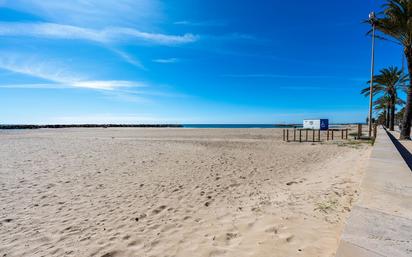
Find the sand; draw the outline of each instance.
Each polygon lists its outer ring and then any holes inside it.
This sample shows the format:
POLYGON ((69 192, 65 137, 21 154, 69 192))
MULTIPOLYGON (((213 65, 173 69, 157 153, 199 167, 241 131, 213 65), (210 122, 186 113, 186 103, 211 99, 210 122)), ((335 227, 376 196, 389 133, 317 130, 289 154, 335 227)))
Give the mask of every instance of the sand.
POLYGON ((371 147, 367 144, 315 143, 286 143, 281 141, 281 130, 273 129, 43 129, 20 131, 0 131, 0 257, 39 256, 95 256, 99 257, 146 256, 182 256, 186 257, 229 256, 305 256, 309 257, 334 256, 345 220, 358 193, 358 188, 371 147))

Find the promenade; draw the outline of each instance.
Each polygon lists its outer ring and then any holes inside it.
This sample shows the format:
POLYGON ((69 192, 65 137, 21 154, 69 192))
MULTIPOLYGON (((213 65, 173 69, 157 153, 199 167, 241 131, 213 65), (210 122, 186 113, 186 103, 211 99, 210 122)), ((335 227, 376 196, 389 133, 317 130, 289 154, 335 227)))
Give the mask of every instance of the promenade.
POLYGON ((360 198, 353 208, 341 238, 340 244, 337 253, 336 257, 376 257, 386 256, 395 257, 412 256, 412 173, 410 169, 389 136, 383 128, 379 128, 377 136, 361 186, 360 198))

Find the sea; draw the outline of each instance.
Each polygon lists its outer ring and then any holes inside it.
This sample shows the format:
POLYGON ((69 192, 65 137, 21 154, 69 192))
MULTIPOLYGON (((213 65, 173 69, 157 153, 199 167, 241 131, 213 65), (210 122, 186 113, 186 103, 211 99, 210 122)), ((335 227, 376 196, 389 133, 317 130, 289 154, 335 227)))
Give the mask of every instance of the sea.
POLYGON ((261 129, 268 128, 291 128, 295 127, 298 128, 303 126, 301 125, 284 125, 264 124, 183 124, 183 128, 263 128, 261 129))

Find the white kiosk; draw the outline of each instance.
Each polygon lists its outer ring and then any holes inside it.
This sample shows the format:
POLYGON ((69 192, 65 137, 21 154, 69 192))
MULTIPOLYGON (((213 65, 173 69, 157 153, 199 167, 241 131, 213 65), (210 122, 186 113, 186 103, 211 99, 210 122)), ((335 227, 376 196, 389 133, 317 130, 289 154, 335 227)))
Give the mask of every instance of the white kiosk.
POLYGON ((312 120, 304 120, 303 123, 303 128, 305 129, 322 130, 328 130, 329 128, 329 120, 327 119, 316 119, 312 120))

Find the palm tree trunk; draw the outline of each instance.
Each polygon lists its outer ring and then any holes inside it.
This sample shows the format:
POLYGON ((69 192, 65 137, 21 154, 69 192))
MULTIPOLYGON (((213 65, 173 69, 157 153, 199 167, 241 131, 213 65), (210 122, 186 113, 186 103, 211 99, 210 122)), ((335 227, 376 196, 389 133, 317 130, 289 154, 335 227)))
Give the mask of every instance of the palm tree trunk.
POLYGON ((390 114, 390 108, 389 103, 387 103, 386 110, 386 118, 385 127, 388 128, 389 128, 390 114))
POLYGON ((383 114, 384 120, 383 124, 380 125, 386 126, 387 122, 387 117, 388 119, 387 114, 386 106, 383 111, 383 114))
POLYGON ((409 86, 407 92, 407 99, 405 107, 405 111, 402 123, 402 127, 400 135, 400 139, 407 140, 411 140, 410 134, 411 134, 412 111, 412 89, 410 83, 412 83, 412 47, 406 47, 405 50, 404 50, 408 65, 409 77, 410 77, 409 86))
POLYGON ((389 129, 390 131, 394 131, 395 115, 396 96, 392 96, 390 102, 391 100, 390 107, 390 122, 389 129))

